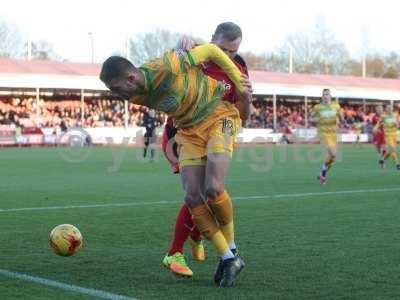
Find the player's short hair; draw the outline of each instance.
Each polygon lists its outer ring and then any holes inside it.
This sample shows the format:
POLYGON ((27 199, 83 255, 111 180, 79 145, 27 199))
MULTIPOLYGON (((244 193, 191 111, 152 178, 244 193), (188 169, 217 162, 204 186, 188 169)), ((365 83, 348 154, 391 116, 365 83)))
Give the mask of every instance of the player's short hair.
POLYGON ((130 62, 130 61, 123 57, 119 56, 111 56, 103 63, 100 74, 100 78, 103 82, 107 83, 111 81, 113 79, 120 79, 136 70, 135 66, 130 62))
POLYGON ((218 25, 214 33, 214 36, 222 36, 222 37, 230 42, 242 37, 242 31, 240 27, 236 24, 232 22, 225 22, 218 25))
POLYGON ((331 92, 329 88, 324 88, 322 92, 322 93, 327 92, 331 92))

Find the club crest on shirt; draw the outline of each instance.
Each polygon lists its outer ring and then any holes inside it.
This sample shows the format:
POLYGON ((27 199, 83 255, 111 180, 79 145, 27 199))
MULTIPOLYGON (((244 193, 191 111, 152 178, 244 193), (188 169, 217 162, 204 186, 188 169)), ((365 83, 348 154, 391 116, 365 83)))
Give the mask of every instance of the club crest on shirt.
POLYGON ((185 50, 181 49, 175 49, 175 51, 178 56, 179 57, 183 57, 185 54, 185 50))

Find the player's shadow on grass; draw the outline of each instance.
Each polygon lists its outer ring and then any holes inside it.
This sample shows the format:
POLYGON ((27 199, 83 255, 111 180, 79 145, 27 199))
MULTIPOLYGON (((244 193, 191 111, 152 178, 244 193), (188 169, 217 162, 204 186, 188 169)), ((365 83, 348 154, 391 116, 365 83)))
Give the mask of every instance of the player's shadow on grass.
MULTIPOLYGON (((212 275, 208 278, 202 277, 197 277, 187 278, 175 275, 171 273, 167 276, 169 277, 165 279, 165 283, 169 285, 174 284, 181 287, 186 288, 193 288, 195 289, 200 287, 203 288, 209 288, 210 290, 221 289, 214 283, 212 275)), ((239 286, 241 285, 240 281, 240 277, 237 283, 235 283, 235 286, 239 286)))

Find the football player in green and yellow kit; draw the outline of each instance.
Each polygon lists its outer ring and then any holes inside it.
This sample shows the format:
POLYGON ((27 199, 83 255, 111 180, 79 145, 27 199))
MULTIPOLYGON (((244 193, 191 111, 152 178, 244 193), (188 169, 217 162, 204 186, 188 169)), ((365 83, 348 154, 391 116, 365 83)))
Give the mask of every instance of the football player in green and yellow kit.
MULTIPOLYGON (((124 58, 115 56, 109 58, 103 64, 100 78, 112 92, 137 104, 161 111, 173 118, 178 131, 176 135, 178 146, 180 175, 185 193, 184 199, 189 208, 194 222, 203 236, 210 240, 221 258, 222 275, 218 283, 219 287, 231 287, 244 265, 242 258, 233 254, 229 246, 234 237, 233 208, 230 196, 225 187, 225 180, 232 155, 234 143, 241 123, 239 113, 234 104, 222 100, 225 88, 223 83, 206 76, 197 65, 211 60, 223 69, 235 85, 239 93, 243 95, 250 92, 243 84, 242 73, 227 55, 215 44, 205 44, 188 51, 168 51, 161 57, 138 68, 124 58)), ((243 100, 247 106, 249 101, 243 100)))
POLYGON ((318 131, 319 138, 322 145, 326 146, 327 153, 325 160, 321 167, 320 173, 318 177, 321 184, 325 184, 327 179, 327 172, 332 166, 336 158, 337 154, 337 130, 338 118, 343 122, 343 117, 340 110, 340 106, 337 102, 333 103, 331 93, 329 89, 324 89, 323 91, 321 103, 314 106, 311 112, 311 122, 315 123, 317 127, 318 131))

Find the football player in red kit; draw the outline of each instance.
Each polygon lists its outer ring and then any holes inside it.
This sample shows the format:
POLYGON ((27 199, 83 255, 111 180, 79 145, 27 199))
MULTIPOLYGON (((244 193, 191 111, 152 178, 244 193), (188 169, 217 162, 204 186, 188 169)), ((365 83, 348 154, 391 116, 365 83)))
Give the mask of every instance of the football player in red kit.
MULTIPOLYGON (((205 260, 205 251, 202 236, 194 224, 188 207, 183 203, 180 209, 176 220, 172 242, 169 250, 163 260, 163 265, 171 270, 174 274, 187 277, 192 277, 193 273, 187 264, 183 252, 183 247, 185 242, 189 239, 192 255, 195 260, 201 261, 205 260)), ((244 61, 237 53, 239 47, 242 39, 242 35, 239 25, 229 22, 219 24, 212 37, 212 42, 221 48, 233 61, 242 73, 246 75, 244 84, 251 89, 251 84, 248 78, 248 73, 246 65, 244 61)), ((203 72, 214 79, 224 82, 225 86, 225 92, 222 100, 234 103, 239 111, 242 121, 248 120, 249 108, 237 94, 233 83, 225 73, 215 63, 208 62, 201 65, 203 72)), ((165 155, 171 166, 173 173, 179 173, 177 146, 174 140, 176 129, 174 128, 172 119, 168 119, 164 131, 162 141, 162 147, 165 155)), ((186 50, 194 46, 194 42, 190 39, 184 38, 180 43, 178 48, 186 50)), ((233 240, 228 243, 230 248, 234 254, 237 253, 236 245, 233 240)), ((218 281, 221 274, 217 274, 221 271, 217 269, 214 280, 218 281)), ((246 99, 246 101, 251 101, 251 99, 246 99)))
MULTIPOLYGON (((383 124, 381 124, 377 127, 375 128, 383 114, 383 107, 381 106, 377 106, 376 110, 376 114, 374 116, 372 120, 373 125, 375 129, 373 133, 373 143, 375 146, 380 157, 384 157, 386 151, 385 148, 385 137, 384 128, 383 124)), ((380 162, 382 161, 380 158, 379 162, 381 167, 384 168, 384 164, 380 162)))

